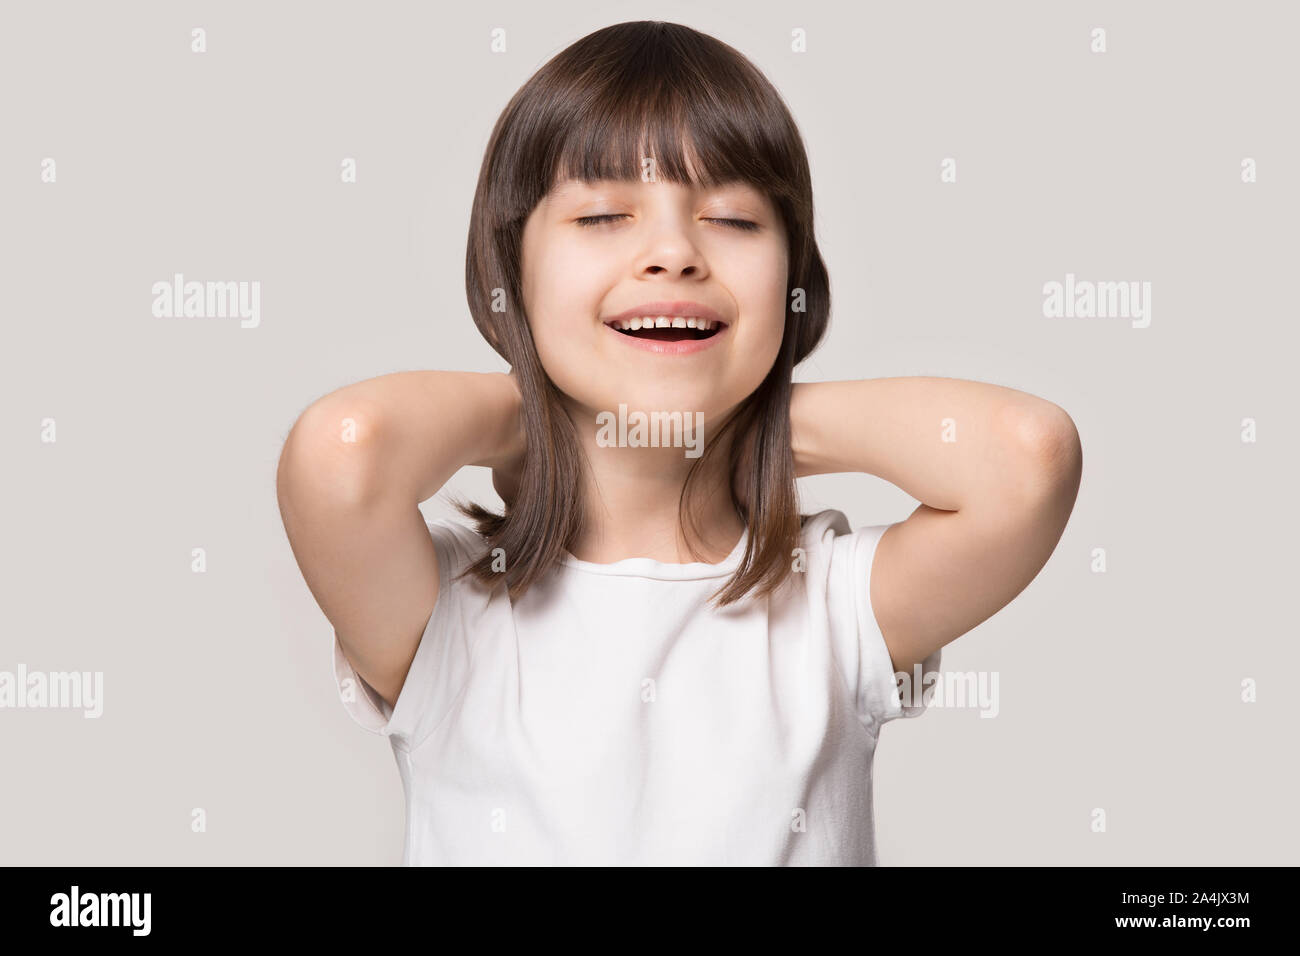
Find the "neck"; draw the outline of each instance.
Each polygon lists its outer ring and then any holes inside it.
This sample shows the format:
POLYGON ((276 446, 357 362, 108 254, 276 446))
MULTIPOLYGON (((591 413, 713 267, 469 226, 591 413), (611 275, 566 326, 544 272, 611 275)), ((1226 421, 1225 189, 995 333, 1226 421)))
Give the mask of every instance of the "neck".
POLYGON ((692 497, 683 513, 679 506, 687 474, 700 459, 687 457, 682 447, 607 447, 597 442, 596 412, 566 402, 589 467, 584 479, 584 498, 588 514, 584 530, 569 550, 577 559, 606 565, 630 557, 646 557, 666 563, 721 563, 738 544, 746 525, 731 503, 731 480, 723 450, 719 450, 692 482, 692 497), (693 535, 681 526, 685 520, 698 533, 693 535))

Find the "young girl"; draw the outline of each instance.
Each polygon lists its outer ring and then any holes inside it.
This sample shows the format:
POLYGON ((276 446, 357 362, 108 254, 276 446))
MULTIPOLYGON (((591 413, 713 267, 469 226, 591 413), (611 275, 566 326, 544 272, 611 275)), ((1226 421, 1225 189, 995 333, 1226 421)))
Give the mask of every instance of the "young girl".
POLYGON ((335 630, 334 667, 347 712, 391 742, 408 800, 404 864, 875 864, 871 764, 882 725, 923 711, 944 646, 1006 605, 1039 572, 1064 529, 1079 485, 1081 452, 1073 422, 1057 405, 1012 389, 947 378, 901 378, 792 385, 792 371, 822 340, 830 312, 828 276, 814 239, 809 167, 797 128, 774 87, 735 49, 679 24, 630 21, 595 32, 557 55, 520 89, 499 118, 486 151, 471 215, 466 272, 470 311, 479 330, 511 367, 510 373, 400 372, 348 386, 317 401, 298 419, 282 453, 277 490, 288 536, 307 583, 335 630), (879 475, 923 502, 905 521, 850 529, 842 511, 799 514, 796 477, 853 470, 879 475), (465 465, 489 467, 505 513, 459 503, 469 521, 424 521, 418 507, 465 465), (637 427, 677 416, 678 430, 637 427))

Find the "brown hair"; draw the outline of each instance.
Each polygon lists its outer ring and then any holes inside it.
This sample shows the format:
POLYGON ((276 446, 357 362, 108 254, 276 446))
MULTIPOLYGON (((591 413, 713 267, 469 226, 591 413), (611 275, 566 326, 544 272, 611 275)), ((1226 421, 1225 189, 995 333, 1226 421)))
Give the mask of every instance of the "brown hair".
POLYGON ((464 571, 487 584, 500 580, 490 552, 499 546, 509 558, 508 591, 514 600, 558 561, 583 529, 585 514, 580 470, 587 466, 575 429, 539 359, 524 312, 521 291, 521 242, 526 219, 559 178, 639 180, 643 145, 654 151, 657 178, 680 184, 690 183, 684 145, 700 160, 695 170, 706 187, 735 180, 750 183, 770 197, 782 217, 789 243, 786 317, 780 351, 762 384, 739 405, 688 472, 678 509, 681 516, 693 478, 720 447, 730 448, 728 475, 735 475, 744 441, 724 442, 728 435, 754 436, 745 500, 739 500, 730 482, 731 502, 747 525, 750 540, 735 575, 715 599, 724 607, 755 589, 764 597, 786 581, 802 524, 797 501, 789 415, 793 368, 817 346, 826 328, 830 306, 828 274, 814 240, 811 178, 802 139, 780 95, 752 63, 731 46, 686 26, 660 21, 633 21, 605 27, 582 38, 551 59, 518 90, 499 117, 487 146, 472 207, 466 261, 468 305, 478 330, 514 370, 523 399, 522 416, 527 446, 517 495, 500 516, 476 504, 454 503, 488 541, 488 553, 464 571))

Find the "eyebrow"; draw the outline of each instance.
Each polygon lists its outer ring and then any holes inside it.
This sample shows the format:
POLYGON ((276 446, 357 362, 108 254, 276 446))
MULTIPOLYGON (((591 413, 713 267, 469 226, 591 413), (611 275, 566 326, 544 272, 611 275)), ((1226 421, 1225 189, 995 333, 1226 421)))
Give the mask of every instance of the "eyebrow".
POLYGON ((594 188, 604 185, 632 185, 638 181, 634 178, 604 177, 598 177, 591 179, 583 179, 574 177, 557 183, 551 190, 552 195, 582 187, 594 188))
POLYGON ((586 185, 583 182, 571 179, 558 183, 550 188, 540 201, 540 205, 551 205, 562 199, 577 186, 586 185))
MULTIPOLYGON (((556 184, 545 197, 544 202, 550 203, 559 199, 565 194, 581 187, 597 188, 603 185, 636 185, 641 181, 635 178, 623 178, 610 176, 587 179, 573 177, 556 184)), ((762 198, 767 198, 762 190, 754 184, 742 178, 737 177, 723 181, 707 187, 697 184, 688 184, 686 188, 693 188, 701 190, 721 190, 731 188, 748 189, 762 198)))

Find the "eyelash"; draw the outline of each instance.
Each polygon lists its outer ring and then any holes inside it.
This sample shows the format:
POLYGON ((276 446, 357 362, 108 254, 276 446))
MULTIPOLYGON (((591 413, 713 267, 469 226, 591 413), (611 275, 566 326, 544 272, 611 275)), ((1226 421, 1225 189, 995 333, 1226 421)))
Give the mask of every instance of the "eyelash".
MULTIPOLYGON (((589 228, 621 217, 627 214, 605 214, 595 216, 583 217, 576 220, 579 226, 589 228)), ((746 220, 714 218, 705 221, 715 221, 729 224, 729 228, 733 228, 743 231, 755 231, 760 228, 757 224, 746 220)))

